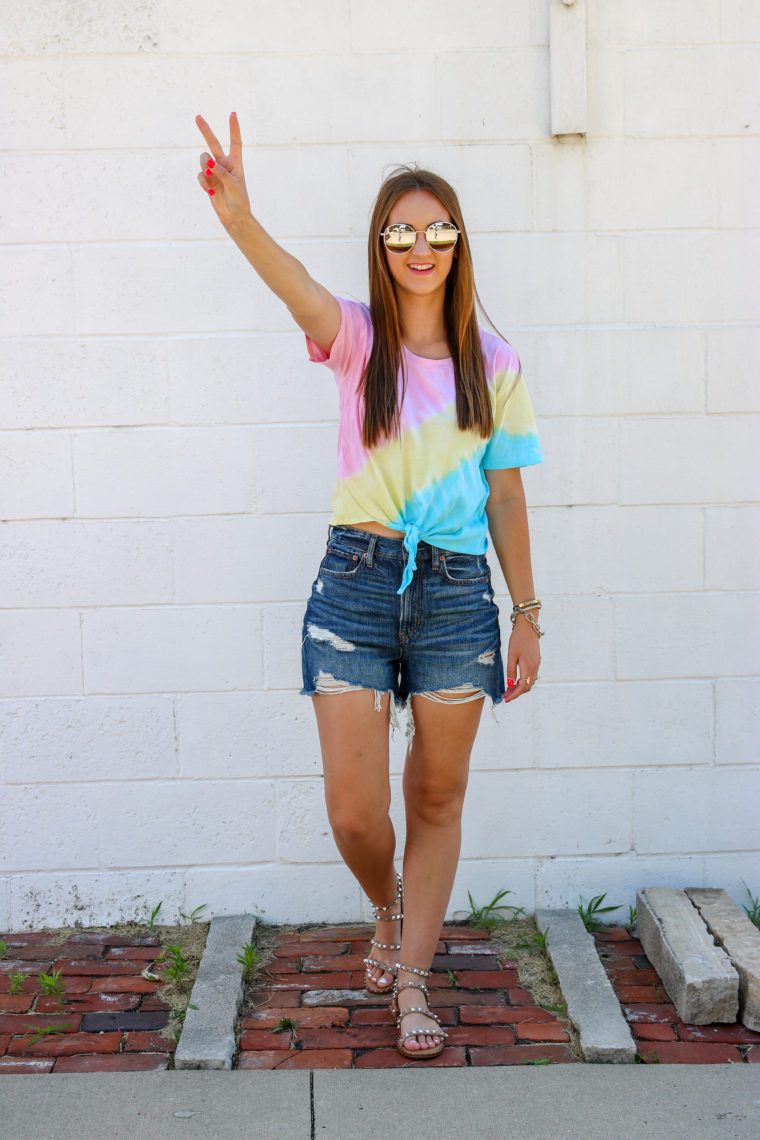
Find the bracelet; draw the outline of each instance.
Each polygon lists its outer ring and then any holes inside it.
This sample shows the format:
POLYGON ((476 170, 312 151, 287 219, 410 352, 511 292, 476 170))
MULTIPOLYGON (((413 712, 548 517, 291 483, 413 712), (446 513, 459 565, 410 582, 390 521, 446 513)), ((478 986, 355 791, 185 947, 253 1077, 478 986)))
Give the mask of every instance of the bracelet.
POLYGON ((537 598, 530 599, 531 600, 515 604, 512 612, 520 612, 527 609, 541 608, 541 601, 537 598))
POLYGON ((518 610, 514 610, 510 615, 510 620, 513 626, 514 626, 517 617, 521 613, 533 628, 539 638, 544 635, 545 631, 541 629, 532 611, 518 610))

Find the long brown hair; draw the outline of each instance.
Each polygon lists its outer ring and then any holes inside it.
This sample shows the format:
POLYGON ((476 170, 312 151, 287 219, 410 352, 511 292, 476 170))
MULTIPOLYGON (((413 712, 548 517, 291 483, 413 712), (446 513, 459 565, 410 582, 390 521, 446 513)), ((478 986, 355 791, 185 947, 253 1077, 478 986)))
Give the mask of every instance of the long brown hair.
POLYGON ((460 430, 474 430, 487 439, 493 433, 493 418, 475 306, 475 300, 493 328, 476 290, 470 247, 457 194, 451 185, 439 175, 415 165, 402 165, 394 169, 381 185, 372 213, 368 243, 369 275, 369 305, 374 334, 371 353, 358 386, 364 397, 363 443, 366 448, 373 448, 382 432, 388 439, 400 428, 400 409, 397 405, 397 379, 400 365, 402 370, 402 401, 406 392, 407 378, 395 290, 380 236, 395 202, 408 191, 422 189, 431 192, 446 209, 460 232, 450 271, 445 281, 444 310, 445 335, 455 371, 457 420, 460 430))

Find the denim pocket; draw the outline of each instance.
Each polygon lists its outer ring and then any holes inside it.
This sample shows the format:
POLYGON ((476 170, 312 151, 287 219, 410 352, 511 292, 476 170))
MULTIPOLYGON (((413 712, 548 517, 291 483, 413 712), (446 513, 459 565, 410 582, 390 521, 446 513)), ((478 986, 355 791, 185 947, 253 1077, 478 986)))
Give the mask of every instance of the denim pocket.
POLYGON ((324 573, 334 577, 345 578, 353 578, 359 575, 366 564, 366 555, 357 551, 335 539, 331 539, 328 544, 326 552, 320 566, 320 573, 324 573))
POLYGON ((440 564, 443 578, 450 582, 464 585, 485 582, 489 576, 489 570, 481 555, 452 552, 444 552, 440 564))

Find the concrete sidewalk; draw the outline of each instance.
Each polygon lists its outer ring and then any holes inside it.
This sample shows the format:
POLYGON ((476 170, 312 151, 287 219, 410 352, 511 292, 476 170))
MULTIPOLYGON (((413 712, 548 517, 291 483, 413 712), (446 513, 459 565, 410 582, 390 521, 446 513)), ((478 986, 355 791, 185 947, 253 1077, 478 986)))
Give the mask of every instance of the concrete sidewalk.
POLYGON ((415 1070, 327 1070, 283 1072, 186 1070, 150 1073, 20 1075, 0 1078, 0 1129, 4 1140, 133 1140, 140 1136, 188 1140, 373 1140, 377 1137, 474 1138, 478 1140, 577 1140, 741 1140, 756 1140, 760 1133, 760 1071, 754 1065, 583 1065, 415 1070))

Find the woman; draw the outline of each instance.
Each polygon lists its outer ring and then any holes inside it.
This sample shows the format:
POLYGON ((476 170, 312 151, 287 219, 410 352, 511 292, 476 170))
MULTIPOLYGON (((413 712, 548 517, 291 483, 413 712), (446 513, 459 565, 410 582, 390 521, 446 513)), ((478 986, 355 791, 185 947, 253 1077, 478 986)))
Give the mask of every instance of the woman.
POLYGON ((202 154, 198 179, 228 233, 305 333, 309 357, 334 371, 340 398, 338 473, 325 553, 303 618, 303 689, 313 700, 323 758, 327 812, 338 849, 372 902, 376 923, 372 957, 366 959, 365 985, 372 993, 392 992, 391 1014, 400 1030, 396 1046, 404 1056, 422 1059, 440 1055, 446 1035, 427 1003, 430 968, 451 893, 460 849, 461 815, 472 748, 485 697, 510 702, 532 689, 540 667, 538 601, 534 596, 526 507, 519 468, 543 459, 517 354, 502 337, 478 328, 470 248, 456 194, 446 181, 429 171, 401 168, 383 183, 374 208, 369 235, 370 307, 331 294, 269 236, 252 215, 243 174, 241 132, 234 112, 230 117, 230 151, 227 155, 203 118, 196 120, 211 152, 202 154), (397 705, 408 709, 409 742, 403 778, 406 818, 403 883, 394 868, 395 836, 389 813, 389 726, 397 705), (498 616, 485 555, 488 529, 514 604, 505 687, 498 616))

